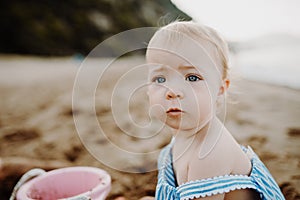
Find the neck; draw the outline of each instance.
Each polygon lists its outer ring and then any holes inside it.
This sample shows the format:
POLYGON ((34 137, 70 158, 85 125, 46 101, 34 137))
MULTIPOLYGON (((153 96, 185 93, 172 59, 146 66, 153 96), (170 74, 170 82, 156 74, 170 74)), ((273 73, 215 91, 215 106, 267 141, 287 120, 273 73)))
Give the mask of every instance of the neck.
POLYGON ((215 116, 214 116, 201 125, 195 128, 191 129, 181 130, 183 129, 173 129, 173 137, 182 140, 189 140, 194 137, 197 136, 197 137, 201 135, 204 136, 209 132, 210 132, 212 128, 221 123, 217 117, 215 116))
POLYGON ((183 146, 187 146, 194 145, 201 148, 200 154, 199 157, 205 157, 214 147, 218 141, 225 127, 224 126, 217 117, 213 117, 211 120, 201 127, 196 129, 188 130, 174 130, 175 145, 183 146))

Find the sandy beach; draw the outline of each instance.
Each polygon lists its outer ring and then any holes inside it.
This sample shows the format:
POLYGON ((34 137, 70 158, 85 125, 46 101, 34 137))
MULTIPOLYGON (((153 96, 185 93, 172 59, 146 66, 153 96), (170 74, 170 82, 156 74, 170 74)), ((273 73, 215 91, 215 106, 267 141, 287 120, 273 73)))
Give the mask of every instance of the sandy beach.
MULTIPOLYGON (((140 57, 125 57, 113 63, 106 69, 109 59, 92 59, 85 64, 91 66, 88 74, 75 78, 82 62, 71 57, 57 58, 23 57, 18 56, 0 56, 0 91, 1 95, 0 106, 0 199, 6 199, 20 175, 33 166, 49 169, 67 166, 76 166, 81 165, 98 167, 107 171, 112 177, 112 189, 107 199, 114 199, 120 196, 134 200, 147 195, 154 196, 157 175, 156 166, 156 161, 159 150, 169 142, 171 136, 167 128, 149 118, 145 82, 146 68, 142 66, 144 60, 140 57), (77 96, 73 97, 73 101, 76 105, 72 111, 72 95, 75 80, 80 81, 75 88, 77 96), (122 149, 121 155, 112 144, 122 149), (139 157, 133 153, 141 153, 144 155, 139 157), (76 124, 72 115, 76 116, 76 124), (90 98, 94 93, 94 99, 90 98), (23 163, 32 163, 27 165, 23 163)), ((266 165, 280 186, 287 200, 300 198, 300 90, 279 86, 246 80, 241 78, 233 81, 223 117, 226 126, 240 143, 244 145, 250 145, 266 165)))

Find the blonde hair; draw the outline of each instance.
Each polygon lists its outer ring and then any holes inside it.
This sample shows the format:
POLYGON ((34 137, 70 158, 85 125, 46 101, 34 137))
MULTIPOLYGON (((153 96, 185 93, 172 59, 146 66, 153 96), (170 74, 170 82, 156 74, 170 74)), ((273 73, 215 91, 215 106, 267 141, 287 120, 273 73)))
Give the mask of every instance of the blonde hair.
POLYGON ((160 28, 154 35, 150 41, 149 46, 154 43, 158 40, 161 40, 160 36, 161 36, 163 32, 168 31, 167 36, 168 36, 167 41, 165 37, 163 42, 173 43, 177 40, 178 42, 178 33, 191 37, 193 40, 197 41, 201 39, 207 42, 212 45, 218 58, 222 68, 222 77, 223 79, 227 78, 228 74, 229 64, 229 54, 228 45, 219 33, 214 29, 204 25, 191 21, 175 21, 165 26, 160 28), (176 34, 172 34, 172 32, 175 33, 176 34))

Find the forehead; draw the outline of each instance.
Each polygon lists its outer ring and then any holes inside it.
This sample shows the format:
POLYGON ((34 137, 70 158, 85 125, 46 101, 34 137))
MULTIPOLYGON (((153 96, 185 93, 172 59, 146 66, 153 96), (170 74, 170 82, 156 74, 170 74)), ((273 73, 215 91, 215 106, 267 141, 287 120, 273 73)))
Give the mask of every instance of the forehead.
POLYGON ((222 71, 222 66, 220 58, 218 55, 216 47, 208 41, 196 35, 189 35, 174 31, 167 30, 163 30, 157 32, 150 41, 147 50, 146 55, 146 59, 148 63, 155 63, 174 68, 178 68, 180 66, 193 66, 200 71, 209 71, 210 74, 220 75, 222 71))
POLYGON ((180 49, 176 48, 153 49, 148 49, 147 56, 147 62, 149 65, 149 71, 156 71, 160 70, 164 68, 180 70, 180 71, 187 70, 195 70, 201 72, 207 71, 210 68, 216 68, 215 64, 210 56, 206 52, 199 50, 200 51, 195 51, 187 46, 182 46, 180 49))
POLYGON ((147 62, 159 63, 171 66, 177 65, 208 66, 216 65, 216 62, 218 59, 216 55, 216 50, 214 46, 206 40, 199 38, 193 38, 184 34, 179 33, 174 34, 173 32, 163 32, 154 36, 150 42, 148 46, 146 56, 147 62))
POLYGON ((152 65, 155 66, 159 67, 164 66, 174 67, 183 66, 190 66, 191 64, 188 59, 183 56, 185 55, 181 55, 173 51, 162 49, 150 49, 152 50, 148 50, 147 61, 149 63, 158 64, 156 65, 152 65))

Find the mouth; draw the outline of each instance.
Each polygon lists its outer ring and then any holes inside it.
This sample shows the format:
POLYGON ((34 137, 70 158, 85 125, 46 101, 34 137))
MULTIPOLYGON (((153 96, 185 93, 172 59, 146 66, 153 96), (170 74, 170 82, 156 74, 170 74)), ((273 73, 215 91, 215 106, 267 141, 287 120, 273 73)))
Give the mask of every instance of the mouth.
POLYGON ((185 111, 180 110, 182 109, 176 108, 171 108, 167 110, 166 113, 170 115, 179 115, 185 111))

